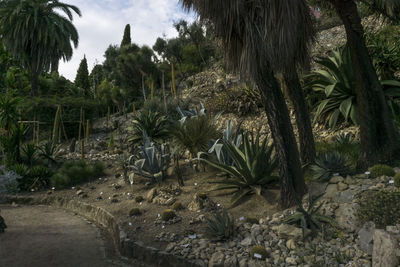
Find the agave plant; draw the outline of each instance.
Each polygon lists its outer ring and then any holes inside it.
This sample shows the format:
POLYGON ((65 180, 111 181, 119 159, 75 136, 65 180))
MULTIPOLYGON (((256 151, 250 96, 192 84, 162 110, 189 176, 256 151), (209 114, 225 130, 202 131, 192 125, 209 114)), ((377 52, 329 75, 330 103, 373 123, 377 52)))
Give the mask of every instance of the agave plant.
MULTIPOLYGON (((325 68, 314 72, 304 77, 306 82, 303 89, 314 92, 308 94, 308 99, 318 99, 315 108, 314 122, 319 121, 323 121, 327 123, 330 128, 334 128, 339 121, 343 121, 350 122, 355 125, 358 125, 358 112, 355 89, 356 85, 349 48, 347 46, 342 49, 338 50, 332 52, 332 56, 324 58, 319 58, 316 62, 325 68)), ((394 97, 400 95, 400 83, 392 80, 385 80, 380 82, 384 88, 384 92, 389 101, 394 97)))
POLYGON ((334 128, 336 125, 341 115, 345 121, 351 120, 353 124, 358 124, 358 115, 356 101, 355 80, 349 48, 347 47, 341 50, 332 51, 332 56, 324 58, 319 58, 316 62, 325 68, 325 70, 318 70, 305 77, 305 89, 313 90, 315 94, 319 95, 320 99, 316 107, 314 122, 319 120, 328 122, 330 128, 334 128))
POLYGON ((233 129, 232 120, 229 120, 225 129, 223 133, 223 135, 222 139, 217 139, 209 150, 208 153, 214 153, 214 151, 219 162, 223 164, 232 166, 234 162, 227 151, 224 147, 223 142, 226 142, 231 144, 239 148, 241 146, 242 142, 242 138, 243 138, 241 129, 239 124, 235 132, 233 129))
POLYGON ((259 135, 249 137, 249 133, 243 133, 243 148, 241 149, 231 143, 223 141, 223 144, 227 152, 234 162, 233 166, 207 160, 201 157, 204 153, 199 153, 199 159, 216 168, 228 174, 228 178, 219 181, 211 182, 217 185, 210 191, 225 190, 233 190, 234 193, 231 199, 231 205, 234 205, 245 196, 254 193, 261 195, 262 189, 266 185, 276 181, 279 177, 272 175, 277 166, 277 160, 272 154, 273 150, 273 146, 268 146, 267 142, 267 138, 260 144, 259 135))
POLYGON ((327 181, 335 174, 345 175, 350 172, 350 168, 349 159, 347 156, 340 153, 336 151, 331 152, 323 153, 318 156, 313 165, 311 165, 311 169, 313 172, 313 179, 320 181, 327 181))
POLYGON ((198 108, 188 110, 184 110, 179 107, 179 106, 176 108, 181 117, 181 123, 183 123, 185 122, 187 118, 197 117, 198 116, 202 116, 206 115, 206 110, 201 101, 200 104, 198 108))
POLYGON ((317 201, 323 196, 321 195, 318 196, 314 197, 309 196, 309 201, 307 210, 305 209, 300 200, 297 209, 297 213, 290 215, 283 220, 283 222, 289 224, 293 224, 301 227, 302 229, 303 238, 305 238, 305 234, 308 229, 311 230, 312 235, 315 236, 322 228, 322 224, 329 224, 333 226, 336 224, 333 219, 329 217, 322 215, 318 213, 323 204, 322 203, 316 206, 317 201))
POLYGON ((133 155, 129 157, 128 162, 127 168, 133 170, 133 174, 128 179, 133 180, 133 175, 135 173, 137 173, 144 177, 151 179, 151 182, 160 182, 164 180, 166 176, 166 172, 170 164, 170 155, 167 151, 167 147, 164 145, 159 145, 150 141, 145 132, 143 136, 144 145, 138 147, 135 151, 133 155))
POLYGON ((218 212, 215 214, 213 219, 206 218, 207 224, 206 230, 209 236, 213 239, 219 241, 229 239, 234 233, 235 228, 234 223, 234 222, 227 212, 224 208, 222 212, 218 212))
POLYGON ((133 133, 129 138, 128 141, 134 144, 138 144, 142 141, 143 133, 145 131, 147 135, 152 141, 159 142, 163 142, 168 136, 168 127, 169 123, 166 116, 164 116, 157 112, 154 112, 150 110, 145 110, 147 111, 141 112, 135 116, 132 122, 132 126, 127 129, 133 133))
POLYGON ((352 144, 355 142, 355 137, 350 133, 341 133, 335 137, 336 141, 336 142, 341 145, 352 144))

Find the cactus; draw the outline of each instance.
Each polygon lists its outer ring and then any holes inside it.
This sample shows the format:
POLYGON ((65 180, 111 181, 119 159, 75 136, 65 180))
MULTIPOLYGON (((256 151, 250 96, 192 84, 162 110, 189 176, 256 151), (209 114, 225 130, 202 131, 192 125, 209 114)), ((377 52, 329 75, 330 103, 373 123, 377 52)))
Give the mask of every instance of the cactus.
POLYGON ((53 128, 52 141, 54 147, 56 145, 58 136, 59 136, 60 120, 61 107, 60 104, 57 108, 57 109, 54 121, 53 128))
POLYGON ((250 256, 253 258, 262 259, 260 260, 265 260, 267 258, 268 254, 265 248, 259 245, 255 246, 253 246, 250 250, 250 256))
POLYGON ((161 216, 161 219, 164 221, 168 221, 176 217, 176 215, 174 211, 170 209, 165 209, 167 210, 164 210, 161 216))

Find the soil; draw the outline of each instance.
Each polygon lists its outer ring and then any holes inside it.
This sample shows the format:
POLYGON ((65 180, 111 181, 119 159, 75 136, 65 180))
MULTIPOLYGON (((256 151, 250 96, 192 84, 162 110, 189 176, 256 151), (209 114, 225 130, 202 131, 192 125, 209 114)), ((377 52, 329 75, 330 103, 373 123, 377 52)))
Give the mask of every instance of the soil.
MULTIPOLYGON (((112 267, 128 265, 115 258, 114 249, 109 246, 113 244, 94 224, 72 213, 51 207, 45 206, 0 206, 1 212, 8 226, 4 234, 0 234, 0 266, 14 267, 71 266, 108 266, 112 267)), ((135 266, 144 266, 136 264, 135 266)))
POLYGON ((264 218, 279 211, 279 188, 264 189, 262 196, 254 195, 249 196, 235 207, 230 207, 230 199, 232 195, 227 192, 208 192, 212 186, 209 182, 221 179, 216 171, 207 169, 197 172, 187 165, 182 166, 185 186, 180 187, 180 194, 175 196, 178 202, 183 203, 184 209, 175 212, 182 220, 173 224, 156 224, 155 222, 165 209, 170 209, 170 206, 150 203, 146 200, 147 193, 153 188, 164 190, 178 187, 177 179, 173 175, 159 185, 146 185, 147 180, 143 178, 136 178, 132 187, 124 182, 122 176, 122 170, 115 167, 116 162, 107 162, 107 174, 93 182, 62 190, 54 189, 52 195, 75 199, 101 207, 110 212, 117 220, 131 240, 140 241, 149 246, 160 249, 165 249, 168 244, 168 240, 161 241, 155 237, 161 233, 172 233, 178 236, 186 237, 190 234, 205 234, 206 222, 198 222, 191 225, 191 221, 200 215, 210 218, 216 210, 202 210, 198 212, 190 211, 187 207, 196 193, 205 192, 208 199, 215 204, 216 209, 227 208, 231 216, 237 221, 246 218, 264 218), (130 217, 128 212, 133 208, 138 208, 142 211, 142 215, 130 217), (139 195, 145 199, 139 203, 134 199, 139 195), (80 195, 76 194, 80 190, 84 191, 80 195))

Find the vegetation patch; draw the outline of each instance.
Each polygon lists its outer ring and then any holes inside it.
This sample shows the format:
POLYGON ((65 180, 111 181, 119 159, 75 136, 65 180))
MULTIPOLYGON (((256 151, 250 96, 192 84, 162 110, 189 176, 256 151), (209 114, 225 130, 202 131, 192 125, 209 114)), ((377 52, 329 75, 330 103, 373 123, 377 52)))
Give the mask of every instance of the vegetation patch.
POLYGON ((381 164, 377 164, 379 165, 374 165, 373 167, 369 168, 370 176, 372 178, 376 178, 384 175, 386 176, 393 177, 395 174, 395 172, 393 168, 387 165, 381 164))

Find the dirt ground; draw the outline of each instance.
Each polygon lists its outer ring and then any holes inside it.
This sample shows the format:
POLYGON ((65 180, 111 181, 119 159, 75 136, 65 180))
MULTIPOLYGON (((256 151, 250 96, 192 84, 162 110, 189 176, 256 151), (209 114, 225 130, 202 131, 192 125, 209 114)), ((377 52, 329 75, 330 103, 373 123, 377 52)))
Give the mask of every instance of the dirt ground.
MULTIPOLYGON (((103 267, 130 266, 115 258, 113 254, 112 242, 106 238, 95 225, 72 213, 46 206, 19 206, 17 207, 0 205, 1 214, 4 218, 8 227, 4 233, 0 235, 0 266, 9 267, 34 267, 55 266, 59 267, 76 266, 89 267, 96 266, 103 267)), ((133 266, 143 266, 138 263, 133 266)))
POLYGON ((249 217, 259 219, 271 215, 279 210, 279 192, 278 188, 271 188, 264 191, 262 196, 252 195, 233 208, 229 208, 231 195, 226 192, 211 192, 207 191, 213 186, 208 182, 223 178, 217 176, 217 172, 210 170, 196 172, 188 166, 184 168, 184 178, 185 186, 180 187, 180 194, 175 196, 177 200, 182 203, 185 208, 176 212, 182 220, 174 224, 155 224, 156 220, 165 209, 171 208, 170 206, 150 203, 145 200, 136 203, 135 199, 138 195, 146 198, 147 192, 154 187, 158 189, 176 188, 178 184, 176 178, 172 176, 160 185, 145 185, 148 180, 137 178, 133 187, 124 183, 121 175, 123 171, 115 167, 116 163, 108 162, 107 167, 107 175, 93 182, 62 190, 54 190, 53 195, 61 196, 75 199, 104 208, 115 216, 130 239, 144 242, 145 244, 162 250, 167 246, 168 242, 155 239, 161 233, 172 233, 179 236, 187 236, 191 234, 205 234, 206 222, 191 224, 191 221, 200 215, 207 217, 212 217, 214 211, 205 211, 195 212, 188 210, 187 206, 192 200, 195 193, 205 192, 208 199, 220 208, 228 208, 228 211, 236 221, 249 217), (142 211, 142 215, 130 217, 128 212, 133 208, 138 208, 142 211), (78 190, 82 190, 85 196, 77 195, 78 190))

